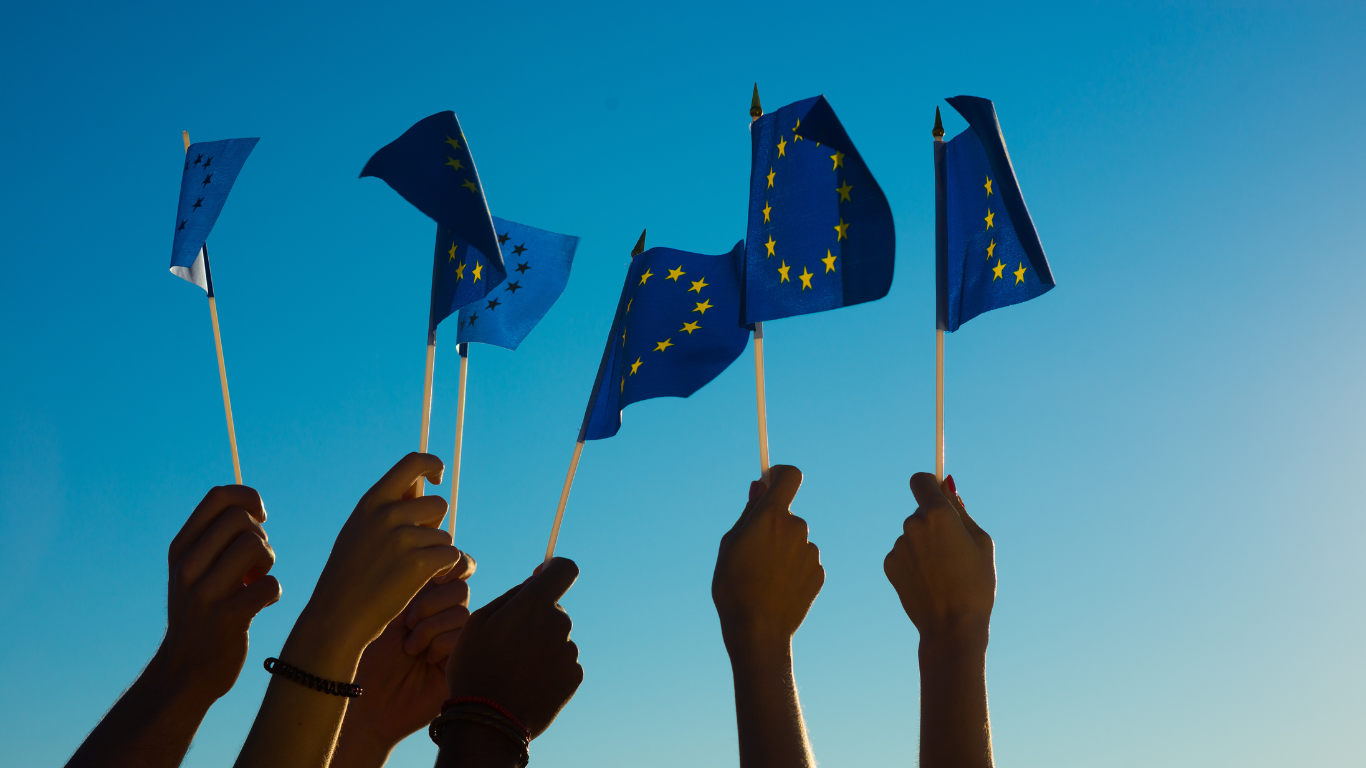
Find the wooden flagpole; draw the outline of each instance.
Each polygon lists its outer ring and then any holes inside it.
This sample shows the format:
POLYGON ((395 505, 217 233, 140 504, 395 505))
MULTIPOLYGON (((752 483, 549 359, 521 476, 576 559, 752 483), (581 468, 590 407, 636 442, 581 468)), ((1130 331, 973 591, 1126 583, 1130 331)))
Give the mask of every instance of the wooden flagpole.
MULTIPOLYGON (((755 322, 754 327, 754 345, 757 416, 761 473, 761 479, 767 486, 770 476, 770 466, 766 410, 765 377, 763 346, 763 329, 762 322, 755 322)), ((756 83, 754 89, 750 111, 751 121, 750 127, 752 132, 752 123, 763 115, 756 83)))
MULTIPOLYGON (((935 379, 936 392, 935 399, 935 472, 937 480, 943 482, 945 475, 944 414, 944 331, 936 327, 936 356, 935 379)), ((942 144, 945 133, 942 124, 938 108, 936 108, 935 125, 933 131, 935 144, 942 144)))
MULTIPOLYGON (((555 549, 565 510, 585 441, 580 438, 576 443, 558 504, 545 556, 547 563, 554 555, 555 549)), ((631 254, 632 259, 645 251, 646 232, 643 231, 631 254)))
MULTIPOLYGON (((428 444, 435 354, 436 338, 435 330, 430 332, 426 351, 423 398, 420 433, 419 452, 427 453, 428 444)), ((416 496, 424 496, 425 479, 419 476, 416 481, 416 496)))
MULTIPOLYGON (((216 303, 210 276, 208 300, 218 365, 228 433, 234 472, 235 481, 239 486, 243 483, 232 412, 218 317, 216 310, 216 303)), ((184 148, 187 154, 191 143, 187 131, 183 131, 183 140, 184 148)), ((209 270, 207 248, 204 244, 203 249, 206 274, 211 274, 209 270)))
POLYGON ((468 361, 468 343, 459 343, 458 347, 460 360, 455 439, 452 467, 452 480, 449 505, 449 533, 454 539, 460 480, 462 447, 468 361))

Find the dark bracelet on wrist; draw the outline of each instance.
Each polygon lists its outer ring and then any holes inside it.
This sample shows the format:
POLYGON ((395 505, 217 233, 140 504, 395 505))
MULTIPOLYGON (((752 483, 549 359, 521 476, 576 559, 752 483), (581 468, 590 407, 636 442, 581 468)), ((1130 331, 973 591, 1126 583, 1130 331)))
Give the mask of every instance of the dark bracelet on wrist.
POLYGON ((448 700, 442 707, 442 714, 432 721, 428 730, 430 738, 440 747, 442 733, 451 722, 460 721, 478 723, 502 734, 512 742, 518 751, 517 768, 525 768, 529 761, 529 750, 530 734, 516 717, 496 702, 482 697, 468 696, 448 700))
POLYGON ((323 679, 309 673, 271 656, 264 661, 264 669, 271 674, 283 677, 311 689, 327 694, 350 698, 356 698, 362 695, 363 689, 359 685, 323 679))

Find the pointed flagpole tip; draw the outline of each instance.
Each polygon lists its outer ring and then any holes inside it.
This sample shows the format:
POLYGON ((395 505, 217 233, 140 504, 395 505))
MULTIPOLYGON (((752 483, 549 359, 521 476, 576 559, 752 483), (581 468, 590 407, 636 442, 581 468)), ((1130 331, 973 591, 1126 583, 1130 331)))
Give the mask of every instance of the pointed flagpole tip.
POLYGON ((183 141, 185 150, 188 151, 190 145, 190 141, 188 131, 183 131, 183 141))
POLYGON ((760 101, 760 97, 757 87, 757 83, 755 83, 753 91, 752 102, 749 113, 752 119, 756 119, 760 117, 764 114, 760 101))
POLYGON ((645 248, 646 230, 642 230, 639 240, 633 249, 631 255, 633 257, 637 256, 644 252, 645 248))
POLYGON ((942 138, 945 134, 942 123, 939 107, 936 105, 935 120, 935 124, 932 132, 935 139, 938 140, 942 140, 942 138))

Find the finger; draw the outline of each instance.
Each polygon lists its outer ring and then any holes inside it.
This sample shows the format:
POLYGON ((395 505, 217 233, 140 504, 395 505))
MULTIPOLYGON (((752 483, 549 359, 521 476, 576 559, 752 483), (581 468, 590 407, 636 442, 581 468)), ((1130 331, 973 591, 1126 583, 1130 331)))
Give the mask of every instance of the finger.
POLYGON ((202 580, 203 593, 211 599, 219 599, 227 597, 243 589, 243 577, 249 570, 256 569, 268 572, 275 560, 273 549, 265 542, 251 533, 241 533, 231 544, 202 580))
POLYGON ((265 541, 269 541, 263 528, 247 509, 235 506, 222 512, 179 561, 174 564, 177 586, 187 588, 196 583, 220 558, 226 549, 242 534, 249 533, 265 541))
POLYGON ((372 501, 381 502, 397 500, 413 485, 418 477, 425 477, 434 484, 440 484, 445 466, 439 458, 431 454, 412 452, 398 461, 366 494, 366 498, 372 501))
POLYGON ((945 492, 945 496, 958 514, 965 527, 976 538, 987 536, 986 532, 978 525, 968 513, 962 498, 957 492, 956 485, 951 475, 945 478, 942 488, 945 492))
POLYGON ((769 487, 761 480, 750 482, 748 497, 748 501, 753 502, 759 500, 769 487))
POLYGON ((412 630, 420 622, 449 608, 457 606, 468 606, 469 596, 469 586, 464 582, 457 579, 447 583, 439 584, 429 583, 410 604, 404 614, 405 626, 412 630))
POLYGON ((187 552, 223 511, 235 506, 245 509, 257 521, 263 523, 266 518, 266 512, 259 494, 252 488, 241 485, 229 485, 212 488, 196 507, 170 544, 167 561, 173 566, 181 560, 187 552))
POLYGON ((530 579, 525 583, 522 593, 525 599, 544 600, 550 603, 557 603, 577 579, 579 572, 578 566, 571 559, 556 557, 545 563, 540 573, 530 579))
POLYGON ((384 506, 381 513, 391 526, 413 525, 436 529, 445 516, 448 505, 445 499, 439 496, 424 496, 389 503, 384 506))
POLYGON ((443 664, 449 658, 462 631, 463 629, 442 633, 433 638, 427 650, 426 659, 429 664, 443 664))
POLYGON ((795 467, 786 465, 774 465, 770 471, 770 484, 757 504, 757 508, 767 513, 782 512, 790 512, 790 506, 801 485, 803 478, 801 471, 795 467))
POLYGON ((481 624, 512 600, 524 587, 524 583, 514 586, 498 597, 481 607, 472 614, 470 619, 467 623, 465 628, 472 628, 481 624))
POLYGON ((470 616, 468 608, 464 606, 455 606, 423 620, 411 632, 404 642, 404 651, 409 655, 415 656, 427 650, 433 639, 440 634, 457 631, 464 627, 470 616))
POLYGON ((918 505, 918 513, 923 511, 926 517, 937 514, 952 512, 957 519, 956 511, 945 494, 938 480, 932 473, 915 473, 910 480, 910 487, 918 505))
POLYGON ((281 586, 278 580, 273 576, 265 576, 254 581, 224 603, 231 610, 236 611, 250 619, 266 607, 278 602, 282 593, 281 586))
POLYGON ((466 581, 474 574, 477 567, 477 561, 467 553, 462 550, 460 559, 450 571, 435 579, 436 583, 444 583, 456 580, 466 581))
POLYGON ((446 538, 444 543, 435 544, 418 548, 412 553, 417 563, 418 570, 426 574, 426 578, 421 584, 447 572, 455 565, 459 558, 459 550, 449 544, 449 534, 443 531, 434 531, 430 529, 416 528, 415 530, 444 534, 446 538))

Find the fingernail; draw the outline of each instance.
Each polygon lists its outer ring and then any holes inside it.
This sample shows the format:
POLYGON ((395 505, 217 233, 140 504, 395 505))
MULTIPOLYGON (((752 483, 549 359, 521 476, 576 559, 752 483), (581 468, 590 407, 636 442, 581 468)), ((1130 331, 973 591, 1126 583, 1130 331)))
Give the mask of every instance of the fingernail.
POLYGON ((951 494, 957 495, 956 485, 953 479, 952 475, 947 475, 944 480, 943 483, 944 488, 951 494))

